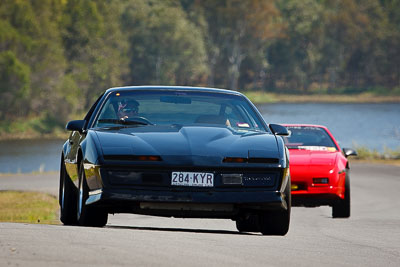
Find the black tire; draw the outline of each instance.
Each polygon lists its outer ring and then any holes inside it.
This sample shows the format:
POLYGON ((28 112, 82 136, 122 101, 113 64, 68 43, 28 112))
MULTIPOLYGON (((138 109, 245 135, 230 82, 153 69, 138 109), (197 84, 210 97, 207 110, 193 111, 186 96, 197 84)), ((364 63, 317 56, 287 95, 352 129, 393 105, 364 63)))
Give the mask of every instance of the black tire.
POLYGON ((59 193, 60 215, 60 221, 65 225, 77 225, 76 210, 76 193, 74 190, 74 186, 71 180, 66 171, 64 162, 62 156, 60 171, 60 180, 59 193))
POLYGON ((79 189, 77 199, 77 219, 79 226, 83 226, 102 227, 106 225, 108 218, 107 212, 100 209, 96 207, 92 207, 85 204, 88 197, 88 193, 89 189, 87 183, 84 170, 83 162, 82 161, 79 170, 79 189))
POLYGON ((350 185, 350 180, 349 171, 347 168, 346 172, 345 183, 345 190, 344 199, 341 199, 332 205, 332 217, 335 218, 350 218, 351 208, 350 185))
POLYGON ((259 219, 258 215, 254 214, 247 214, 242 217, 241 217, 236 220, 236 227, 239 232, 258 232, 260 231, 259 224, 259 219))
POLYGON ((284 192, 287 206, 286 210, 271 211, 265 212, 261 214, 259 220, 260 230, 263 235, 277 235, 282 236, 286 235, 289 230, 290 221, 291 205, 291 184, 290 177, 284 192))

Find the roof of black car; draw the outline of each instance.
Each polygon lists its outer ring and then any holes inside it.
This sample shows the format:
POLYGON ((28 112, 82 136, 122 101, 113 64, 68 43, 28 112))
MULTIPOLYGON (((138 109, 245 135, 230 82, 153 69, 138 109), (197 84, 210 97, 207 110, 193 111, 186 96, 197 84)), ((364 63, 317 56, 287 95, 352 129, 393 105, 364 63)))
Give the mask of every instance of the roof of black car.
POLYGON ((204 87, 200 87, 180 86, 127 86, 123 87, 116 87, 108 89, 106 92, 119 91, 144 90, 172 90, 193 91, 212 92, 223 93, 239 95, 243 95, 241 93, 236 91, 225 89, 212 88, 204 87))

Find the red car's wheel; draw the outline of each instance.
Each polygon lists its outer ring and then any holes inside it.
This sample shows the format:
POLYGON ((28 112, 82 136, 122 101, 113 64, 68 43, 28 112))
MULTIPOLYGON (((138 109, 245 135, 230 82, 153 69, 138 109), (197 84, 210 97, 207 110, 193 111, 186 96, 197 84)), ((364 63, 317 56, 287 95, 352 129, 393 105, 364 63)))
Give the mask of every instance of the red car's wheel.
POLYGON ((345 196, 343 200, 340 200, 332 206, 332 217, 335 218, 349 218, 350 216, 350 178, 348 174, 348 170, 346 171, 345 186, 345 196))

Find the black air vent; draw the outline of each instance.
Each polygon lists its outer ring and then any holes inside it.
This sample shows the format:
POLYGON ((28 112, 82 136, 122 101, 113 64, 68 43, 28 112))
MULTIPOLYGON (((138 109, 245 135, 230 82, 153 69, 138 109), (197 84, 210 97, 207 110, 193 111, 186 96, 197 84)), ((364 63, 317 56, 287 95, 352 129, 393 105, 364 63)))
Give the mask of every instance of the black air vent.
POLYGON ((162 185, 163 181, 163 175, 158 173, 143 173, 142 176, 142 183, 144 184, 161 185, 162 185))

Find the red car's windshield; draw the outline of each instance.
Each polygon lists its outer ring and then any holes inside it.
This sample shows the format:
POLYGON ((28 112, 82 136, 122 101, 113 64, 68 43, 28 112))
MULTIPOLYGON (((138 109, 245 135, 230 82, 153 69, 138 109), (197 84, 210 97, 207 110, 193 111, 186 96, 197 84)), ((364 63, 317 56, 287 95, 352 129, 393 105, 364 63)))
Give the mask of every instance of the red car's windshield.
POLYGON ((289 136, 284 137, 284 141, 287 147, 291 149, 302 149, 319 150, 323 150, 336 151, 337 149, 336 145, 326 131, 322 128, 310 126, 286 126, 289 132, 289 136))

